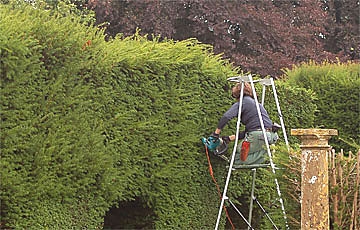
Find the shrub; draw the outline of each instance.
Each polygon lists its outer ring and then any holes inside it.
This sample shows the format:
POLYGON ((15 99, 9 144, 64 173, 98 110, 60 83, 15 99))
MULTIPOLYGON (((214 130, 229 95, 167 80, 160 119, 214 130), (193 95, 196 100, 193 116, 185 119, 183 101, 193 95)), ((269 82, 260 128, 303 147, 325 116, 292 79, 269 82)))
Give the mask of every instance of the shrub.
POLYGON ((314 124, 316 127, 333 128, 339 130, 339 138, 333 138, 330 142, 336 150, 341 148, 347 151, 359 149, 360 137, 360 127, 359 106, 360 70, 358 63, 343 63, 333 64, 326 62, 319 64, 311 62, 295 67, 291 70, 286 70, 285 72, 288 83, 296 87, 301 87, 312 90, 316 95, 317 100, 316 103, 317 107, 316 118, 314 124))
POLYGON ((116 156, 109 154, 104 145, 103 122, 98 109, 102 106, 101 101, 95 100, 97 90, 96 79, 89 80, 92 74, 96 74, 96 68, 90 65, 95 58, 88 49, 81 49, 88 38, 95 44, 104 40, 103 35, 99 34, 95 28, 85 27, 72 19, 50 16, 48 12, 27 8, 12 9, 7 5, 0 5, 1 34, 0 39, 1 73, 1 173, 1 213, 3 225, 16 228, 70 226, 78 228, 98 228, 104 212, 108 209, 109 205, 121 193, 117 189, 121 183, 113 182, 113 178, 121 178, 115 166, 116 156), (85 221, 82 217, 88 217, 85 221))

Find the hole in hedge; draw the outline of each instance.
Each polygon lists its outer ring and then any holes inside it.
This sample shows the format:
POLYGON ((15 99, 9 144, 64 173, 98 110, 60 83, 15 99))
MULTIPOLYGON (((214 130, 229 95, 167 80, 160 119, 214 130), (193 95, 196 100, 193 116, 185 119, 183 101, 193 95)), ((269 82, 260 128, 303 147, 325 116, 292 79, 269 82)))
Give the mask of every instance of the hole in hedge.
POLYGON ((112 207, 106 214, 104 220, 104 229, 154 229, 155 225, 154 226, 155 215, 152 209, 150 208, 143 202, 139 199, 135 199, 134 201, 129 201, 119 202, 118 207, 112 207))

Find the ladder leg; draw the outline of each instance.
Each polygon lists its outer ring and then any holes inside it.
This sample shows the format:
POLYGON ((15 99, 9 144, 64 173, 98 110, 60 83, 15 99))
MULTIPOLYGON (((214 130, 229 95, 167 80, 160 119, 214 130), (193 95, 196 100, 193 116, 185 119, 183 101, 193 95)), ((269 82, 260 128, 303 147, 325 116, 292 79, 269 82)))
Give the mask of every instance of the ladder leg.
POLYGON ((239 109, 237 122, 236 135, 235 141, 233 149, 232 158, 231 158, 228 172, 222 196, 217 219, 215 227, 215 230, 217 230, 219 226, 221 217, 222 211, 224 204, 225 199, 229 199, 227 197, 227 191, 230 180, 232 170, 235 158, 236 151, 237 149, 239 133, 241 121, 241 113, 243 96, 244 86, 244 82, 242 82, 241 88, 241 92, 239 101, 239 109))
POLYGON ((275 100, 278 112, 278 114, 280 121, 284 137, 285 143, 289 151, 289 144, 288 140, 284 123, 281 111, 280 106, 278 99, 277 93, 274 82, 273 78, 270 78, 271 83, 275 100))
MULTIPOLYGON (((271 167, 274 175, 276 174, 275 170, 275 166, 272 159, 272 153, 271 153, 265 130, 264 125, 259 106, 259 102, 258 102, 256 93, 253 81, 251 76, 249 76, 250 81, 257 109, 263 135, 267 149, 268 154, 271 167)), ((283 201, 281 195, 279 184, 277 178, 275 178, 275 182, 277 189, 279 199, 283 213, 287 229, 289 229, 285 210, 283 201)), ((271 84, 273 87, 274 94, 279 114, 284 133, 285 140, 287 145, 288 145, 288 143, 281 113, 276 93, 275 87, 272 77, 271 79, 271 84)))
MULTIPOLYGON (((281 125, 284 137, 285 143, 288 149, 289 150, 290 150, 289 143, 287 137, 286 131, 279 103, 277 93, 274 82, 273 78, 270 78, 271 83, 273 91, 276 104, 281 125)), ((285 221, 286 229, 289 229, 287 218, 283 201, 281 194, 279 185, 277 179, 278 178, 275 178, 275 182, 277 187, 278 197, 279 195, 279 202, 280 202, 284 218, 285 221)), ((275 170, 274 173, 275 175, 275 170)))
MULTIPOLYGON (((252 185, 251 194, 250 203, 249 212, 248 221, 250 226, 251 226, 252 218, 253 205, 254 197, 255 184, 256 172, 256 168, 255 168, 251 170, 253 171, 252 181, 252 185)), ((250 230, 250 227, 247 228, 250 230)))
POLYGON ((232 203, 230 199, 228 199, 229 202, 236 211, 241 217, 248 226, 248 229, 253 230, 254 230, 250 224, 243 215, 237 208, 235 205, 235 204, 232 203))
POLYGON ((262 98, 261 103, 264 107, 265 97, 266 87, 267 86, 263 85, 262 92, 262 98))

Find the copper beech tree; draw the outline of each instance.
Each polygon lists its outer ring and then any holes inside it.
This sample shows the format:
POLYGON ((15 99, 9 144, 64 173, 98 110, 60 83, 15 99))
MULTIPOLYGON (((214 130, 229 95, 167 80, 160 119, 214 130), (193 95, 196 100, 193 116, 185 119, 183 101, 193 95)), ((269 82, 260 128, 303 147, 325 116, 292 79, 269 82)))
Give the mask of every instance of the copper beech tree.
POLYGON ((201 42, 213 45, 215 53, 223 53, 225 57, 245 71, 250 71, 264 76, 269 75, 277 78, 282 74, 281 70, 311 59, 320 62, 326 60, 334 61, 359 60, 359 42, 359 1, 319 0, 302 0, 284 1, 280 0, 264 1, 252 1, 244 0, 234 1, 216 0, 212 1, 204 0, 179 0, 175 1, 153 0, 88 0, 88 7, 95 10, 98 24, 107 22, 107 33, 113 36, 120 33, 126 36, 134 33, 138 27, 142 34, 152 34, 177 40, 195 37, 201 42))

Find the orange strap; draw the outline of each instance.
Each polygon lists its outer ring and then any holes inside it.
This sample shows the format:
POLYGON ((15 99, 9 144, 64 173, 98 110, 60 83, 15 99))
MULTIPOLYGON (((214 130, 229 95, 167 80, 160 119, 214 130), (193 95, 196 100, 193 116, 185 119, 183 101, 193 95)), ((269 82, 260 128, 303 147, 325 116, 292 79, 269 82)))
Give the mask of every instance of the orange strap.
MULTIPOLYGON (((206 153, 209 166, 209 172, 212 178, 212 179, 216 186, 220 199, 222 199, 222 196, 220 188, 214 176, 212 167, 209 155, 207 146, 205 144, 206 153)), ((223 206, 224 209, 228 220, 232 227, 232 230, 235 230, 234 224, 232 222, 226 207, 227 206, 223 206)))

